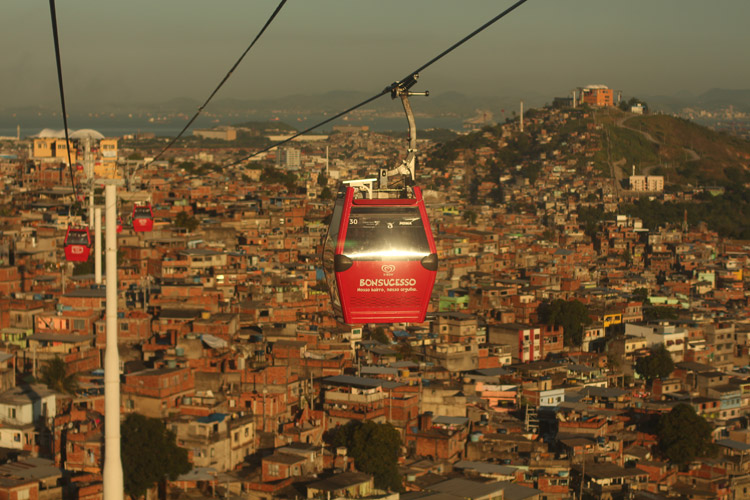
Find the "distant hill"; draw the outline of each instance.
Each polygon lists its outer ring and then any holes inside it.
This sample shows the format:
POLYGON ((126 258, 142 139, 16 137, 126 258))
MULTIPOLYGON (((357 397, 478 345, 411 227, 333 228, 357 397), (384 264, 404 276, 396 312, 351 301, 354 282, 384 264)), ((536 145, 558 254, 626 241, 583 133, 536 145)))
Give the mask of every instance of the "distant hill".
POLYGON ((728 134, 714 131, 690 121, 665 115, 648 115, 629 119, 624 124, 629 127, 649 134, 660 144, 656 145, 657 161, 651 156, 636 159, 644 165, 659 163, 648 173, 665 175, 670 183, 680 185, 688 183, 694 185, 723 184, 729 182, 750 183, 750 142, 728 134))
POLYGON ((673 113, 678 113, 683 109, 688 107, 702 109, 709 111, 716 111, 733 106, 736 111, 746 112, 750 112, 750 89, 725 89, 713 88, 697 96, 693 96, 685 93, 668 96, 663 95, 647 96, 638 96, 647 102, 652 110, 673 113))
POLYGON ((296 132, 297 130, 290 125, 280 121, 252 121, 250 122, 246 122, 234 124, 232 126, 244 128, 260 133, 277 132, 281 131, 286 132, 296 132))
MULTIPOLYGON (((328 115, 343 111, 373 96, 375 93, 337 90, 320 94, 299 94, 270 99, 251 99, 217 98, 208 105, 204 113, 215 116, 230 115, 256 115, 262 117, 278 115, 328 115)), ((519 107, 519 98, 506 96, 477 96, 448 91, 439 93, 435 92, 428 97, 415 97, 412 101, 412 106, 416 114, 435 116, 453 115, 463 118, 475 116, 477 110, 489 110, 500 117, 502 110, 507 111, 508 116, 519 107)), ((177 114, 191 116, 203 102, 192 98, 181 97, 159 102, 120 102, 102 103, 86 108, 85 114, 148 114, 155 115, 177 114)), ((51 114, 59 111, 55 105, 48 108, 33 106, 0 106, 0 115, 15 115, 20 118, 26 115, 51 114)), ((363 108, 378 113, 402 113, 400 102, 392 100, 388 94, 372 102, 363 108)), ((545 104, 544 96, 534 93, 522 96, 528 108, 545 104)), ((71 117, 75 115, 77 107, 70 110, 71 117)))
POLYGON ((698 102, 707 106, 725 107, 732 106, 739 108, 750 109, 750 89, 738 89, 734 90, 726 89, 718 89, 714 88, 698 96, 698 102))

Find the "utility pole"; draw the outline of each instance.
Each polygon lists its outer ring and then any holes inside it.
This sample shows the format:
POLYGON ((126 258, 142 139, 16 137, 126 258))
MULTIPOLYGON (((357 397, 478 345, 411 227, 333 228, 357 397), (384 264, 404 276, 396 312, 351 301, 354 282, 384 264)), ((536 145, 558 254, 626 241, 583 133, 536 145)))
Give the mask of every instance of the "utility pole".
POLYGON ((102 273, 101 250, 101 207, 96 207, 94 211, 94 234, 95 240, 94 244, 95 260, 95 281, 96 285, 102 285, 102 273))
POLYGON ((120 440, 120 383, 117 320, 118 297, 117 282, 117 243, 116 184, 123 181, 105 180, 106 253, 106 344, 104 360, 105 416, 105 452, 103 474, 103 498, 107 500, 124 500, 124 486, 120 440))

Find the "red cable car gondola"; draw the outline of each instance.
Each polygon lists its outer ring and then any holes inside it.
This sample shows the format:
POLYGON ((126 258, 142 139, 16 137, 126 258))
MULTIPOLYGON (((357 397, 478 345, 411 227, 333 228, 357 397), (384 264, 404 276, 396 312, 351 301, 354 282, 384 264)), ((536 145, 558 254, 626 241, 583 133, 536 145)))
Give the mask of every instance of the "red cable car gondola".
POLYGON ((153 214, 150 202, 142 205, 134 205, 133 210, 133 228, 135 232, 149 232, 153 230, 153 214))
POLYGON ((413 187, 414 198, 384 199, 355 199, 353 187, 347 187, 343 200, 336 204, 327 242, 328 251, 325 266, 327 275, 336 278, 328 281, 332 288, 335 313, 346 323, 367 323, 424 322, 437 272, 438 259, 420 188, 413 187))
POLYGON ((416 74, 392 86, 392 98, 400 97, 409 123, 409 151, 403 163, 393 170, 381 169, 378 179, 366 179, 355 181, 360 191, 355 199, 355 187, 347 186, 335 203, 330 226, 324 245, 324 269, 332 300, 335 315, 346 323, 371 323, 424 322, 437 273, 438 261, 436 249, 420 188, 413 186, 417 146, 414 119, 408 99, 409 95, 420 95, 408 91, 418 78, 416 74), (401 186, 389 185, 389 179, 395 175, 400 178, 401 186), (373 188, 373 181, 377 181, 377 188, 373 188))
POLYGON ((66 260, 72 262, 84 262, 88 260, 90 254, 91 240, 90 230, 86 227, 80 227, 68 226, 65 237, 64 244, 64 251, 66 260))

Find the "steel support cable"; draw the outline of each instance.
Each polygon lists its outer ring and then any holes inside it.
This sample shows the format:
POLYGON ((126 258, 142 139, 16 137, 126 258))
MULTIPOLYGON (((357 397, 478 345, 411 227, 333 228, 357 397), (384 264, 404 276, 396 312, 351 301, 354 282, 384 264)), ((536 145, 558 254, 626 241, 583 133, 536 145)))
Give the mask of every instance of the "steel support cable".
POLYGON ((369 103, 386 94, 392 92, 389 86, 381 92, 356 105, 349 108, 313 126, 295 134, 288 138, 264 149, 224 166, 226 167, 230 167, 238 164, 260 154, 287 143, 298 137, 303 135, 313 130, 353 111, 369 103))
POLYGON ((218 85, 183 128, 176 137, 165 146, 160 153, 159 152, 150 163, 157 161, 187 130, 200 114, 219 90, 229 78, 247 54, 252 48, 270 25, 286 2, 288 0, 282 0, 260 31, 227 73, 218 85))
POLYGON ((402 79, 387 86, 384 90, 360 103, 353 106, 327 119, 270 146, 224 166, 229 167, 237 165, 245 161, 258 155, 285 144, 307 133, 355 110, 373 101, 386 94, 392 93, 405 82, 410 81, 414 75, 419 73, 433 64, 493 24, 501 19, 526 2, 528 0, 519 0, 484 24, 412 72, 402 79))
POLYGON ((56 13, 55 0, 49 0, 55 52, 56 60, 58 81, 64 126, 67 152, 71 182, 76 202, 78 199, 78 192, 76 187, 73 167, 71 159, 69 135, 65 102, 61 61, 56 13))

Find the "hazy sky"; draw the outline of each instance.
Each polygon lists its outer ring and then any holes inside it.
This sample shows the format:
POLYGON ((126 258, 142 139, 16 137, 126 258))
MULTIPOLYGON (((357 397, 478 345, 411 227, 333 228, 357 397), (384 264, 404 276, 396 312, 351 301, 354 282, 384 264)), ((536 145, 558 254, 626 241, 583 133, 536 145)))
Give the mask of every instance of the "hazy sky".
MULTIPOLYGON (((440 93, 451 90, 467 94, 522 96, 526 93, 562 95, 577 86, 598 82, 623 91, 624 95, 672 94, 681 91, 700 93, 711 88, 750 88, 750 67, 747 50, 750 45, 750 0, 529 0, 517 10, 423 72, 417 89, 440 93)), ((275 0, 131 0, 116 2, 97 0, 72 0, 56 2, 68 110, 101 102, 160 101, 181 96, 204 100, 262 27, 279 2, 275 0)), ((290 0, 216 98, 252 99, 338 90, 358 90, 373 94, 412 71, 512 4, 510 0, 290 0)), ((38 104, 53 105, 59 102, 49 4, 41 0, 9 0, 0 9, 0 69, 0 108, 38 104)))

